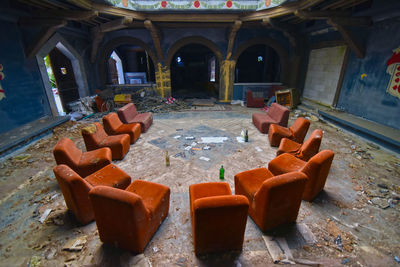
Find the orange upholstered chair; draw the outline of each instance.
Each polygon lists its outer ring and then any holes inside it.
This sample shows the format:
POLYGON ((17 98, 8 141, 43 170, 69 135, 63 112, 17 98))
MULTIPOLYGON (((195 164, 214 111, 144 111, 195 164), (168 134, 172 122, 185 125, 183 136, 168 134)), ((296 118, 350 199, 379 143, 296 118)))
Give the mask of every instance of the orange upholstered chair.
POLYGON ((112 159, 112 155, 111 150, 107 147, 94 150, 87 152, 83 152, 79 150, 71 139, 67 138, 63 138, 58 141, 56 145, 53 149, 53 154, 58 165, 63 164, 67 165, 81 176, 84 177, 102 168, 111 163, 112 159))
POLYGON ((318 153, 322 139, 323 131, 319 129, 315 129, 312 133, 310 137, 302 144, 296 142, 286 138, 283 138, 280 143, 279 147, 277 151, 277 156, 284 153, 288 153, 293 155, 302 160, 307 161, 312 157, 318 153))
POLYGON ((96 122, 82 129, 82 134, 85 144, 87 150, 89 151, 104 147, 109 147, 112 152, 112 160, 122 160, 129 150, 130 146, 130 138, 128 134, 114 135, 110 135, 112 136, 107 135, 103 128, 101 124, 96 122))
POLYGON ((125 189, 130 184, 131 180, 130 176, 113 164, 110 164, 96 172, 84 178, 79 175, 69 167, 66 165, 62 164, 56 166, 53 170, 68 208, 82 224, 87 224, 95 218, 89 198, 89 191, 94 187, 100 185, 125 189))
POLYGON ((129 187, 124 190, 101 186, 96 187, 91 190, 89 194, 92 204, 99 235, 101 241, 136 253, 142 253, 150 240, 168 214, 169 208, 170 189, 166 186, 141 180, 135 180, 129 187))
POLYGON ((247 95, 246 102, 246 106, 249 107, 256 107, 254 108, 262 107, 260 108, 264 107, 264 98, 257 98, 253 97, 253 94, 251 90, 248 90, 247 95))
POLYGON ((278 147, 282 138, 287 138, 292 140, 298 143, 303 143, 303 141, 306 135, 310 125, 310 121, 304 118, 300 117, 296 119, 296 120, 291 127, 287 128, 279 125, 271 125, 268 132, 268 136, 270 144, 270 145, 274 147, 278 147))
POLYGON ((303 200, 312 201, 324 187, 327 179, 334 156, 334 152, 330 150, 323 150, 311 158, 308 162, 297 158, 291 154, 285 153, 280 155, 274 159, 268 164, 268 168, 274 175, 278 175, 290 172, 297 171, 301 171, 307 175, 308 179, 302 198, 303 200))
POLYGON ((151 112, 143 113, 138 113, 136 108, 134 104, 133 103, 129 103, 124 106, 118 110, 118 115, 121 121, 126 124, 135 123, 140 123, 141 127, 141 133, 145 133, 152 124, 153 120, 153 117, 151 112))
POLYGON ((129 134, 130 138, 130 143, 133 145, 140 136, 141 132, 141 127, 139 123, 125 124, 122 123, 117 114, 118 113, 109 113, 109 114, 103 117, 103 122, 104 128, 107 134, 110 135, 129 134))
POLYGON ((296 221, 301 202, 303 192, 307 181, 307 177, 304 173, 298 172, 291 172, 286 174, 275 176, 265 168, 260 168, 242 172, 235 175, 235 195, 244 195, 250 202, 249 214, 254 221, 262 231, 266 231, 283 224, 296 221))
POLYGON ((253 113, 252 115, 252 119, 253 123, 258 130, 262 133, 268 133, 269 127, 272 124, 278 124, 284 127, 287 127, 289 116, 290 110, 285 107, 276 103, 272 103, 271 107, 269 108, 267 113, 253 113))
POLYGON ((210 182, 190 185, 189 189, 190 201, 190 209, 194 247, 196 255, 207 253, 231 250, 242 250, 248 211, 249 201, 243 196, 232 195, 229 184, 224 182, 210 182))

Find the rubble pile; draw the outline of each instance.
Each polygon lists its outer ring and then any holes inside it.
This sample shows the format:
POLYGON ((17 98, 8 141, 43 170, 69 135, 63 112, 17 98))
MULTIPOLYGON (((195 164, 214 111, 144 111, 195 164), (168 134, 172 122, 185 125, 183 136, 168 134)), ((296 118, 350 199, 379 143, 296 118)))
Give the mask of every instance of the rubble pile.
POLYGON ((133 103, 134 103, 139 113, 147 112, 158 113, 166 113, 174 111, 180 111, 190 109, 191 105, 192 104, 182 101, 178 100, 172 101, 168 101, 164 98, 163 98, 156 96, 148 96, 146 97, 133 99, 133 103))

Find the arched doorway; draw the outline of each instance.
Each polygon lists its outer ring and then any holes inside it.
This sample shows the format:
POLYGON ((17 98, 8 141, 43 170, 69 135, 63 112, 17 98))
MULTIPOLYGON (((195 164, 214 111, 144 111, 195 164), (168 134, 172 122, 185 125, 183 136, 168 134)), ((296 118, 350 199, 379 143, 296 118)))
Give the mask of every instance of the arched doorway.
POLYGON ((219 62, 218 58, 211 49, 204 45, 196 43, 183 46, 175 52, 170 62, 172 96, 176 98, 207 98, 214 97, 218 98, 219 62))
POLYGON ((279 55, 277 54, 275 50, 268 46, 263 44, 258 44, 249 47, 242 52, 237 61, 235 71, 235 83, 267 83, 280 82, 281 66, 279 55))
POLYGON ((114 48, 107 57, 107 84, 143 84, 155 82, 155 74, 154 63, 152 59, 144 48, 140 46, 131 44, 123 44, 114 48))

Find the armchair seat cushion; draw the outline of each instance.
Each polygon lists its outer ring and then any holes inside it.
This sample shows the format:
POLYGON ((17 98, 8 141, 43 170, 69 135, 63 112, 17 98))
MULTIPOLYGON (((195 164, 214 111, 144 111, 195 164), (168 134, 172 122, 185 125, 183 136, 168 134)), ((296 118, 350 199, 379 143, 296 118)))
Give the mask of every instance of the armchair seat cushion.
MULTIPOLYGON (((264 168, 259 168, 255 169, 242 172, 234 177, 235 181, 235 186, 240 187, 240 192, 246 193, 244 194, 249 200, 253 200, 254 196, 254 195, 261 186, 265 180, 266 180, 274 176, 268 169, 264 168), (251 179, 248 178, 251 177, 251 179)), ((237 193, 236 190, 235 193, 237 193)))
POLYGON ((138 113, 136 108, 134 104, 133 103, 129 103, 118 110, 118 115, 121 121, 125 124, 136 123, 140 123, 141 127, 141 132, 143 133, 147 132, 148 129, 151 125, 153 121, 153 117, 151 112, 143 113, 138 113))
POLYGON ((283 154, 283 153, 287 153, 291 154, 296 155, 300 148, 301 148, 301 144, 286 138, 282 138, 279 147, 277 151, 277 156, 283 154))
POLYGON ((270 162, 268 166, 269 171, 275 175, 278 175, 290 172, 297 171, 301 171, 306 165, 308 163, 295 157, 287 153, 284 153, 270 162))
POLYGON ((131 181, 131 177, 122 170, 115 165, 114 164, 110 164, 98 171, 90 175, 85 178, 86 181, 93 186, 95 186, 102 185, 121 189, 125 189, 126 188, 130 185, 131 181))
POLYGON ((117 114, 118 113, 109 113, 109 114, 103 117, 103 123, 105 132, 109 135, 111 135, 128 134, 130 138, 130 144, 131 144, 135 143, 138 138, 139 138, 141 133, 141 129, 140 124, 136 123, 126 124, 122 123, 117 114))

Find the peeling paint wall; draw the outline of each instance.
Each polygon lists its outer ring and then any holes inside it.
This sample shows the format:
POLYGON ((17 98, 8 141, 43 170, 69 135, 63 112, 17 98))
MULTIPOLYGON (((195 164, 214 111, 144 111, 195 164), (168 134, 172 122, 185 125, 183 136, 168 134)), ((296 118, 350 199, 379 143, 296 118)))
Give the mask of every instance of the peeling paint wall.
POLYGON ((393 54, 392 50, 400 46, 400 21, 389 20, 374 25, 371 29, 369 36, 366 42, 366 56, 362 59, 357 58, 352 51, 350 55, 337 107, 349 113, 398 129, 400 129, 400 99, 386 92, 387 87, 391 76, 386 71, 387 67, 386 63, 393 54))
POLYGON ((0 44, 0 62, 3 66, 3 71, 5 78, 1 83, 6 95, 0 102, 0 115, 1 119, 0 128, 0 134, 45 116, 51 114, 50 109, 41 78, 38 66, 35 58, 30 59, 26 59, 24 53, 24 46, 22 41, 20 32, 16 23, 0 20, 0 33, 3 38, 0 44))

